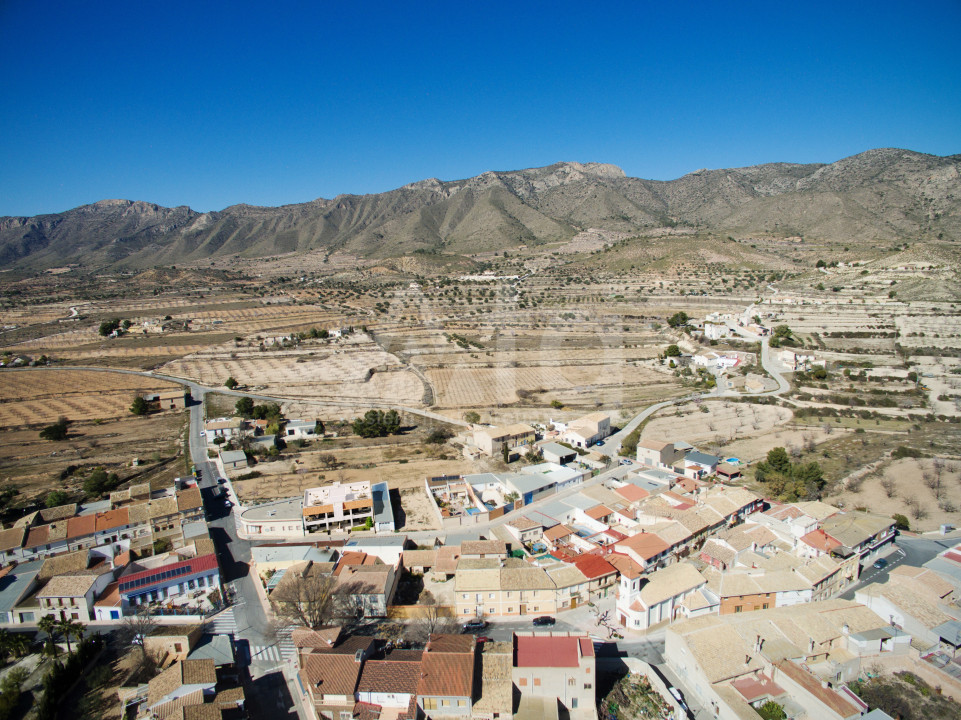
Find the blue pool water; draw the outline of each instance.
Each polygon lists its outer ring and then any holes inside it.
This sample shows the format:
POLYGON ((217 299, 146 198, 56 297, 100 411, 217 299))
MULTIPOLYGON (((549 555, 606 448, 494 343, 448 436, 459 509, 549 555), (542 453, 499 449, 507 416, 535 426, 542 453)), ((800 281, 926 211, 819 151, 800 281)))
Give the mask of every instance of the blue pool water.
POLYGON ((726 462, 733 465, 739 465, 741 461, 740 462, 739 458, 734 457, 730 457, 732 458, 728 458, 724 461, 726 462))
POLYGON ((466 509, 467 514, 472 515, 480 514, 479 513, 480 511, 476 508, 472 507, 466 509))

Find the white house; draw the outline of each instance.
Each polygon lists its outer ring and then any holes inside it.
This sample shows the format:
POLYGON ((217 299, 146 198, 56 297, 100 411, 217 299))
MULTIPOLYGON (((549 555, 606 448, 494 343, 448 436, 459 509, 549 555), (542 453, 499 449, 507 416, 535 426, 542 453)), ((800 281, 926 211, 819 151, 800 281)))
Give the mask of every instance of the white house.
POLYGON ((616 605, 617 615, 625 626, 632 629, 646 629, 663 622, 671 622, 680 616, 686 617, 718 610, 719 600, 707 587, 707 581, 691 563, 679 562, 624 587, 619 587, 616 605))

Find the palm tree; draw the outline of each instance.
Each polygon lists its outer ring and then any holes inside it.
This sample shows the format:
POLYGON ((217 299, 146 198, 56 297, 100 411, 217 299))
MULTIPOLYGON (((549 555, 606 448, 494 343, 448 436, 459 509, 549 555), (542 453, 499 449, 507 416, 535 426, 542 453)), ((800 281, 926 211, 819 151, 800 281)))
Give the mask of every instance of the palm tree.
POLYGON ((48 636, 45 649, 48 653, 56 657, 58 650, 56 642, 56 638, 60 633, 59 622, 54 616, 46 615, 37 622, 39 630, 43 632, 48 636))
POLYGON ((14 655, 18 657, 22 657, 26 655, 30 648, 30 641, 24 633, 13 633, 11 636, 11 642, 10 647, 14 655))
POLYGON ((68 618, 64 618, 56 623, 56 627, 59 632, 65 636, 68 648, 68 653, 72 652, 71 641, 71 637, 75 636, 78 640, 82 637, 86 627, 81 622, 68 618))

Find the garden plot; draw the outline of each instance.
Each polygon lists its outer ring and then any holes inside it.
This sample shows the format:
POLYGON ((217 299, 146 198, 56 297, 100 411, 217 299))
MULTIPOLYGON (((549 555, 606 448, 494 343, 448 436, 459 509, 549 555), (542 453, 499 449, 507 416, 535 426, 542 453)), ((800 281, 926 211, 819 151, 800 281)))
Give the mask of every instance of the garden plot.
POLYGON ((788 409, 775 406, 727 402, 704 402, 699 404, 689 403, 670 409, 663 410, 645 425, 641 437, 645 440, 683 440, 695 445, 699 443, 712 443, 723 446, 723 452, 728 454, 727 443, 732 443, 739 438, 754 437, 769 434, 774 429, 787 423, 793 419, 793 413, 788 409))
POLYGON ((34 371, 0 371, 0 429, 52 423, 62 416, 74 421, 113 418, 129 415, 129 408, 135 395, 140 392, 170 390, 183 387, 177 384, 141 376, 73 370, 38 370, 34 371))

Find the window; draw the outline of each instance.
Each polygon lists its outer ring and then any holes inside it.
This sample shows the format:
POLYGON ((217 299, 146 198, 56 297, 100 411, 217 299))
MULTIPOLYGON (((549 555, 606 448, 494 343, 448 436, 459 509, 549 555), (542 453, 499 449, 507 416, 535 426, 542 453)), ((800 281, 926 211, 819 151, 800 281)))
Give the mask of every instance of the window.
POLYGON ((469 612, 469 608, 464 608, 463 610, 463 614, 468 614, 469 612))
POLYGON ((488 599, 494 599, 494 593, 489 593, 488 595, 488 599))
POLYGON ((572 697, 572 702, 571 706, 573 710, 578 708, 578 698, 574 697, 573 699, 572 697))
POLYGON ((352 720, 354 714, 350 711, 340 711, 339 716, 341 720, 352 720))
POLYGON ((449 707, 450 705, 450 701, 446 699, 442 699, 440 705, 441 703, 441 707, 449 707))
POLYGON ((528 683, 527 682, 527 678, 523 677, 519 679, 519 685, 522 687, 526 687, 528 683))
POLYGON ((465 593, 464 593, 462 597, 462 599, 466 600, 469 599, 469 594, 465 593))
POLYGON ((424 708, 429 710, 433 710, 437 708, 437 702, 435 698, 424 698, 424 708))
POLYGON ((763 603, 762 605, 762 609, 769 609, 769 603, 763 603))
POLYGON ((537 687, 541 686, 541 679, 539 678, 534 678, 533 680, 533 684, 536 688, 537 687))
POLYGON ((734 609, 735 613, 739 613, 742 612, 743 608, 743 606, 739 605, 734 607, 736 608, 734 609))
POLYGON ((182 643, 174 643, 174 646, 175 652, 179 653, 182 652, 182 643))
POLYGON ((584 669, 586 674, 590 674, 591 673, 591 669, 592 668, 588 667, 584 669))
POLYGON ((568 678, 568 686, 573 687, 575 684, 575 679, 573 678, 568 678))
POLYGON ((585 683, 583 686, 584 689, 588 689, 588 690, 592 689, 592 684, 590 683, 585 683))
POLYGON ((459 699, 458 701, 457 699, 457 706, 460 707, 466 707, 467 705, 467 701, 463 699, 459 699))

